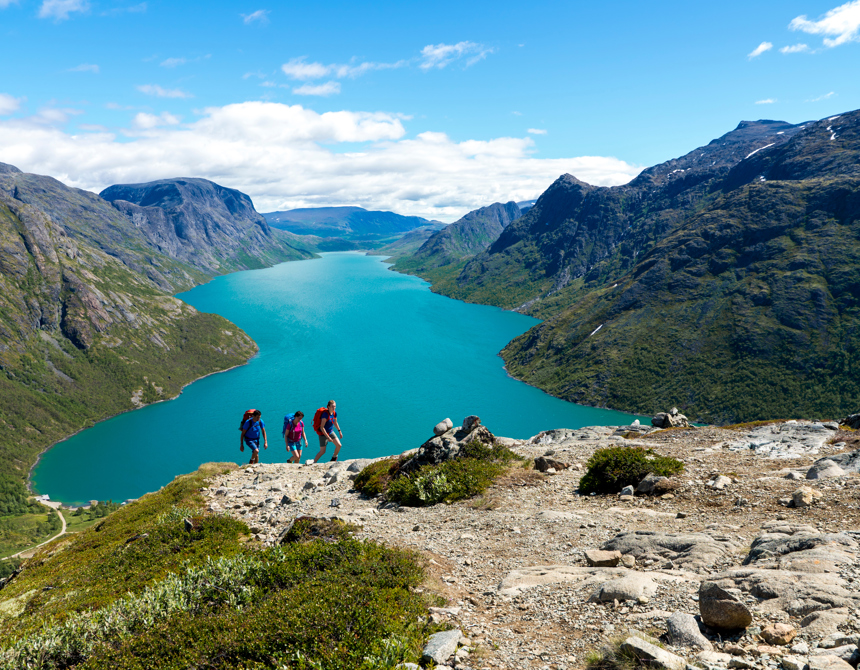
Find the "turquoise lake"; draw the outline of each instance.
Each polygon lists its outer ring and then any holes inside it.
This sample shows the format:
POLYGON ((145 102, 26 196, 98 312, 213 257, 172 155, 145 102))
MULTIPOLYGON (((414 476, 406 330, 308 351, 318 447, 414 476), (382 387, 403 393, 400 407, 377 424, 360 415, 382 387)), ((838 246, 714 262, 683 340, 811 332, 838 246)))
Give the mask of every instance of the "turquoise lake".
POLYGON ((458 425, 468 414, 477 414, 494 434, 523 439, 551 428, 630 424, 634 417, 628 414, 586 407, 559 400, 508 376, 497 353, 512 339, 538 322, 532 318, 491 307, 468 304, 433 294, 424 280, 391 272, 381 258, 346 252, 324 254, 321 259, 286 263, 268 269, 233 273, 177 296, 202 311, 218 313, 240 326, 259 344, 260 352, 247 365, 193 382, 178 398, 114 417, 54 446, 43 456, 32 477, 35 490, 72 505, 93 499, 122 501, 152 491, 207 461, 247 462, 250 452, 240 453, 238 423, 245 409, 260 408, 269 436, 269 450, 261 450, 260 462, 284 462, 289 458, 281 433, 284 413, 303 410, 310 445, 302 459, 314 458, 319 446, 310 424, 315 410, 335 398, 344 438, 340 459, 391 455, 418 446, 432 435, 432 426, 448 416, 458 425))

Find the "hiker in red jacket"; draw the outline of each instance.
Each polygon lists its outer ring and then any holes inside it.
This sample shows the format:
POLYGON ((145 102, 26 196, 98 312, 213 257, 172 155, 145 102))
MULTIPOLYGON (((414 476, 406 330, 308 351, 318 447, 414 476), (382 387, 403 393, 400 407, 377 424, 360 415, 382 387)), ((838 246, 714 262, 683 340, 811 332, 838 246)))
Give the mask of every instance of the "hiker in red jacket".
POLYGON ((320 450, 313 462, 317 463, 321 457, 325 454, 328 442, 333 442, 336 446, 333 456, 330 461, 337 461, 339 452, 342 446, 341 441, 343 437, 342 431, 339 427, 336 410, 336 404, 334 400, 330 400, 325 408, 318 409, 314 418, 314 428, 319 437, 320 446, 320 450), (340 440, 334 433, 335 428, 339 434, 340 440))

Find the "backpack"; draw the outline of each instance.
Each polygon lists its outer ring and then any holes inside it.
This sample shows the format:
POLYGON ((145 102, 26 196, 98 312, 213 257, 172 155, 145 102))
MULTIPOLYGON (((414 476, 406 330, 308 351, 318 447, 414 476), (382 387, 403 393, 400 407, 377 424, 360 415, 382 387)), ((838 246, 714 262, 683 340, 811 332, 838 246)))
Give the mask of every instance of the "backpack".
POLYGON ((288 430, 293 419, 295 415, 293 414, 288 414, 284 416, 284 421, 282 431, 282 437, 285 437, 288 430))
POLYGON ((245 411, 243 415, 239 426, 239 430, 241 431, 246 421, 250 419, 256 410, 254 409, 250 409, 245 411))
POLYGON ((314 431, 318 434, 322 434, 322 417, 323 413, 327 411, 327 407, 321 407, 316 410, 314 415, 313 422, 313 427, 314 431))

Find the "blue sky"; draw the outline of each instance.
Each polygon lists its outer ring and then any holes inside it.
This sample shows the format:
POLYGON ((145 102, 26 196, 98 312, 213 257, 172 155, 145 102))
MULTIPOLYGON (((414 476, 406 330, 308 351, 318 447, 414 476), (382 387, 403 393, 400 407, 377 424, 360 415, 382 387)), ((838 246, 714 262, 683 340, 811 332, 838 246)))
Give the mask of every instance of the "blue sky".
POLYGON ((249 193, 261 211, 302 206, 354 204, 451 221, 473 208, 498 200, 534 198, 564 171, 596 184, 624 183, 640 169, 687 152, 732 129, 742 119, 771 118, 799 122, 860 108, 860 0, 845 3, 812 1, 691 3, 587 2, 281 3, 66 0, 0 0, 0 160, 93 191, 114 183, 180 176, 202 176, 249 193))

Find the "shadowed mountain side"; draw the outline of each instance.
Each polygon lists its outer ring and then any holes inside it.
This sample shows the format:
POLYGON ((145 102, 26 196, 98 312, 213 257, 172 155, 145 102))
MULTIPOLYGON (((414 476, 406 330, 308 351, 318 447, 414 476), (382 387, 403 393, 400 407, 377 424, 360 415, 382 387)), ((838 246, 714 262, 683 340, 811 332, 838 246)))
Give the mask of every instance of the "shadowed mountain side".
POLYGON ((469 212, 459 220, 445 227, 432 235, 411 255, 399 255, 392 269, 420 276, 432 282, 435 292, 448 293, 448 287, 469 258, 484 250, 498 238, 505 228, 520 216, 521 211, 514 201, 505 204, 497 203, 469 212))
POLYGON ((106 188, 100 195, 131 220, 152 245, 162 253, 181 260, 211 275, 238 270, 266 267, 278 262, 311 257, 310 253, 299 246, 298 238, 272 230, 263 216, 258 213, 247 195, 203 179, 168 179, 141 184, 116 185, 106 188))
POLYGON ((445 224, 435 223, 411 230, 398 239, 390 243, 376 249, 369 253, 369 255, 382 255, 391 257, 391 262, 404 257, 408 257, 415 253, 428 239, 441 229, 445 227, 445 224))
POLYGON ((626 272, 664 236, 682 224, 686 217, 705 206, 715 198, 714 188, 736 164, 761 146, 785 144, 801 127, 778 121, 743 122, 733 131, 681 157, 645 170, 627 185, 613 187, 595 187, 580 181, 571 175, 563 175, 545 191, 527 213, 507 228, 487 250, 470 260, 452 285, 447 285, 442 292, 457 298, 496 305, 544 318, 556 313, 582 296, 586 291, 626 272))

